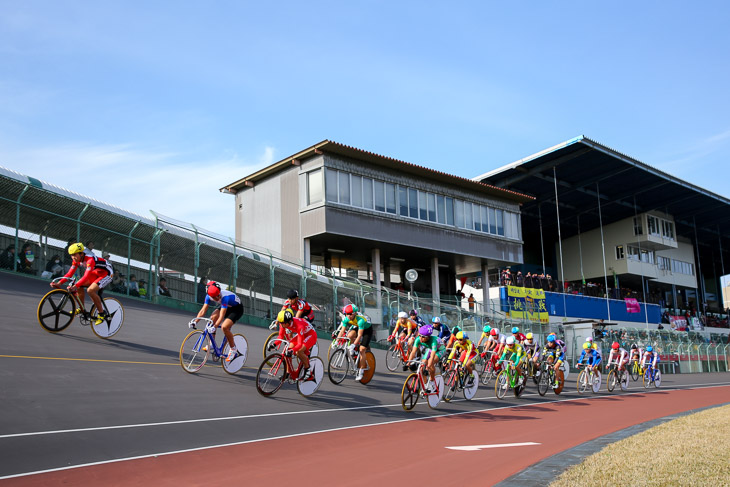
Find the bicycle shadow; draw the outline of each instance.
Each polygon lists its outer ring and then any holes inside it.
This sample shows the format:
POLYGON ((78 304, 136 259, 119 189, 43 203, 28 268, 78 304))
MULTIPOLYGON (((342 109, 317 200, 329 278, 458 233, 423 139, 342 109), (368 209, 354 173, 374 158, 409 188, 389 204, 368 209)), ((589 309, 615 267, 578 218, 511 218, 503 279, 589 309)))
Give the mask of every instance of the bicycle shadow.
POLYGON ((176 363, 179 359, 179 351, 171 350, 149 345, 146 345, 112 338, 105 340, 101 340, 95 337, 79 336, 61 333, 55 335, 68 339, 95 346, 102 346, 124 351, 136 351, 154 355, 157 357, 161 356, 166 357, 173 358, 176 363))

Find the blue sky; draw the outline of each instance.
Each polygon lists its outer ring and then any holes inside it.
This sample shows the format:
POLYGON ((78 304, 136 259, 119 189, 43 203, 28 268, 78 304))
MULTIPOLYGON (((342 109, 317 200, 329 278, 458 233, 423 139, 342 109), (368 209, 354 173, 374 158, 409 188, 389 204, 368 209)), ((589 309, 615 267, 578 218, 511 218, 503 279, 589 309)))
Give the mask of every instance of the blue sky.
POLYGON ((730 39, 728 2, 702 2, 702 9, 688 2, 438 2, 416 1, 284 2, 48 1, 18 2, 0 0, 0 165, 146 215, 151 209, 232 237, 234 199, 217 191, 220 187, 325 138, 465 177, 475 176, 581 134, 723 196, 730 196, 727 158, 730 153, 730 39))

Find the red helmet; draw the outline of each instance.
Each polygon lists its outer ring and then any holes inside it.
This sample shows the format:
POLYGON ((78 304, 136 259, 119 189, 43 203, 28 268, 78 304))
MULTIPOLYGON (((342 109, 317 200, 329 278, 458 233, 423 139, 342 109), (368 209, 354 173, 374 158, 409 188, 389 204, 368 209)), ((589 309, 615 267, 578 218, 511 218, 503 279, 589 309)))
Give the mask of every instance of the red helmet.
POLYGON ((221 290, 220 286, 217 282, 211 281, 208 283, 207 292, 208 296, 209 296, 214 299, 218 299, 219 298, 221 294, 221 290))
POLYGON ((617 342, 613 342, 612 345, 612 349, 617 350, 620 348, 620 344, 617 342))
POLYGON ((358 312, 358 310, 357 306, 351 304, 347 304, 343 309, 343 313, 346 315, 347 315, 358 312))
POLYGON ((490 335, 493 336, 497 336, 498 332, 495 328, 492 328, 490 332, 490 335))

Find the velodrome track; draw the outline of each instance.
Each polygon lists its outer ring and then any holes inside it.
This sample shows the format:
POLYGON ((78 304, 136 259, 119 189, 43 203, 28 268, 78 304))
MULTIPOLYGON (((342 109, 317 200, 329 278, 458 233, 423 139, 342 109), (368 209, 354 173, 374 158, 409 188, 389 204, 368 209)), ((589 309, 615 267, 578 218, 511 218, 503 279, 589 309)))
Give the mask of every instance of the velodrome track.
MULTIPOLYGON (((374 351, 379 364, 375 378, 366 387, 349 380, 337 387, 325 379, 321 389, 311 398, 300 397, 294 386, 286 385, 272 398, 262 398, 255 390, 254 377, 268 329, 237 325, 233 329, 246 335, 251 350, 245 369, 231 377, 218 366, 208 366, 195 375, 186 374, 178 364, 178 346, 187 333, 190 315, 135 300, 120 299, 125 307, 124 329, 114 339, 103 341, 77 322, 58 335, 47 333, 36 322, 37 303, 49 288, 48 283, 0 272, 0 470, 0 485, 104 484, 109 485, 176 485, 238 483, 260 485, 308 473, 314 483, 325 485, 393 485, 417 473, 430 484, 463 484, 464 480, 448 469, 434 469, 432 465, 467 465, 466 475, 482 472, 481 485, 493 484, 544 458, 612 431, 686 410, 730 402, 730 374, 665 375, 661 389, 647 391, 632 381, 629 392, 578 397, 572 379, 560 397, 549 392, 543 399, 531 385, 521 399, 496 400, 492 386, 478 390, 477 400, 442 403, 435 412, 420 402, 412 412, 402 411, 399 394, 406 374, 386 372, 383 351, 374 351), (451 447, 530 442, 540 444, 470 451, 447 449, 451 447)), ((326 350, 327 342, 320 340, 320 350, 326 350)))

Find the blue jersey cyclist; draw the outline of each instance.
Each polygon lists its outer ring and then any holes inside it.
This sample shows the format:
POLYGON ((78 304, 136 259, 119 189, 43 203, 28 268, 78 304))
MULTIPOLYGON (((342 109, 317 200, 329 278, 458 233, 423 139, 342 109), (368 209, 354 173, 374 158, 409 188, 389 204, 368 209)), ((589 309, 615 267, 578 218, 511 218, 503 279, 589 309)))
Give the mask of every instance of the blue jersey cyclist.
MULTIPOLYGON (((409 313, 409 319, 416 325, 416 329, 419 329, 424 326, 428 326, 426 322, 424 321, 422 317, 418 316, 418 310, 412 309, 409 313)), ((417 337, 415 333, 413 333, 408 340, 408 344, 409 348, 412 347, 417 337)))
POLYGON ((598 367, 602 360, 602 358, 597 346, 590 341, 588 341, 583 344, 583 350, 578 361, 578 365, 585 361, 594 371, 598 372, 598 367))
POLYGON ((554 333, 552 333, 547 336, 545 345, 544 346, 542 352, 543 359, 547 361, 553 368, 555 373, 555 382, 554 387, 558 386, 558 380, 557 375, 561 365, 565 359, 565 345, 563 341, 558 339, 554 333))
POLYGON ((222 329, 229 343, 230 350, 226 360, 231 362, 238 354, 234 340, 234 336, 231 330, 233 324, 239 320, 243 314, 243 306, 240 299, 235 293, 221 289, 220 284, 211 280, 207 286, 207 295, 203 305, 196 318, 204 317, 207 311, 209 306, 221 306, 213 312, 211 316, 215 326, 222 329))
POLYGON ((432 326, 435 333, 437 333, 437 338, 441 340, 444 344, 448 341, 451 336, 451 331, 448 326, 444 323, 442 323, 440 317, 436 316, 432 318, 432 326))
POLYGON ((426 386, 426 393, 430 393, 434 391, 435 373, 435 363, 443 357, 445 350, 443 345, 436 336, 433 336, 433 330, 431 326, 426 325, 419 328, 419 335, 414 344, 409 356, 409 362, 414 360, 416 354, 419 349, 423 349, 422 357, 429 374, 429 380, 426 386))
POLYGON ((659 354, 654 350, 653 346, 649 345, 646 348, 642 356, 641 365, 642 369, 645 368, 647 363, 651 363, 652 367, 656 368, 656 366, 659 361, 659 354))

